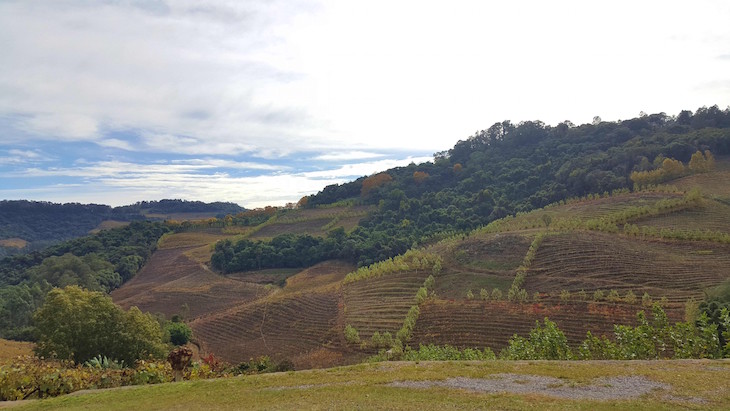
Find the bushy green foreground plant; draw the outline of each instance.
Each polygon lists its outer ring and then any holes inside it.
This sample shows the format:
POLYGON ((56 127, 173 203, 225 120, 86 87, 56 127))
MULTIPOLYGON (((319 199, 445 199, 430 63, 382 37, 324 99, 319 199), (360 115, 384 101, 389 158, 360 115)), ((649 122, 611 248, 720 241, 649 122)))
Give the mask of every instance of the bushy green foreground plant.
POLYGON ((567 339, 563 332, 559 329, 555 323, 545 317, 543 326, 538 321, 535 328, 531 330, 528 338, 521 337, 516 335, 510 340, 509 345, 501 355, 503 357, 507 359, 536 359, 559 360, 568 360, 574 358, 571 350, 567 343, 567 339))
POLYGON ((158 321, 149 314, 143 314, 136 306, 127 311, 114 304, 110 297, 100 292, 87 291, 77 286, 70 286, 62 289, 56 288, 49 292, 43 305, 34 315, 35 325, 39 335, 36 351, 40 356, 83 363, 99 355, 131 364, 138 360, 150 356, 161 358, 166 349, 162 341, 163 333, 158 321))
POLYGON ((170 337, 170 341, 173 345, 180 346, 184 345, 189 342, 189 341, 192 336, 192 330, 186 323, 172 321, 167 323, 165 327, 170 337))
MULTIPOLYGON (((125 367, 101 356, 93 358, 85 365, 75 365, 68 361, 59 361, 47 360, 36 357, 19 357, 10 363, 0 366, 0 401, 53 397, 84 389, 108 388, 134 385, 157 384, 173 381, 172 369, 169 363, 161 360, 140 360, 132 367, 125 367)), ((276 362, 265 356, 234 365, 216 359, 212 354, 193 363, 185 372, 184 379, 191 380, 216 378, 247 374, 253 374, 293 370, 293 364, 287 360, 276 362)))
POLYGON ((64 394, 83 389, 106 388, 129 385, 150 384, 171 381, 171 370, 168 364, 161 362, 151 362, 139 361, 134 368, 127 368, 105 367, 92 361, 89 366, 74 365, 69 362, 44 360, 34 357, 26 356, 17 359, 11 363, 0 367, 0 400, 16 400, 32 398, 45 398, 64 394))

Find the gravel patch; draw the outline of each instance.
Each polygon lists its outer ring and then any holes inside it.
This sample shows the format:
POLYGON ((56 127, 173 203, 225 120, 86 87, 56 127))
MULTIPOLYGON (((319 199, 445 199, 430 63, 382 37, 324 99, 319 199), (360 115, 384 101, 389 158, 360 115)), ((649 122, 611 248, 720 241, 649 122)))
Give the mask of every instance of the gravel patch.
POLYGON ((568 399, 614 400, 619 399, 635 398, 655 390, 667 390, 672 389, 670 385, 653 381, 641 376, 630 376, 604 377, 593 380, 590 385, 578 385, 572 382, 553 377, 504 373, 492 375, 488 378, 481 379, 460 377, 447 379, 442 381, 400 381, 389 384, 394 387, 413 388, 445 387, 487 393, 537 394, 568 399))

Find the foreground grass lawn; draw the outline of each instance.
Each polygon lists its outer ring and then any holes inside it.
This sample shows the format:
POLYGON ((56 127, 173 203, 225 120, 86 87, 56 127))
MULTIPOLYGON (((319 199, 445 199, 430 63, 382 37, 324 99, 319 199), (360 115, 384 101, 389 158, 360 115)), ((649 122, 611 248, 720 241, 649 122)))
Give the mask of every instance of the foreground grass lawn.
POLYGON ((14 410, 59 409, 124 410, 297 409, 508 409, 570 410, 575 409, 657 409, 730 409, 730 360, 699 360, 667 361, 503 361, 471 362, 401 362, 366 364, 322 370, 313 370, 252 376, 83 392, 61 397, 12 405, 14 410), (473 388, 469 383, 477 383, 488 389, 473 388))

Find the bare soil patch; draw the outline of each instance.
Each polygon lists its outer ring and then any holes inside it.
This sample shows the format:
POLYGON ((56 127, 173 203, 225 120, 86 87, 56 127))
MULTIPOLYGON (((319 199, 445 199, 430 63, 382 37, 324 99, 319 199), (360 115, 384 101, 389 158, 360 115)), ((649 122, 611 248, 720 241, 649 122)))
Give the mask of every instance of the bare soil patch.
POLYGON ((636 398, 656 390, 667 391, 671 390, 671 385, 654 381, 642 376, 625 376, 603 377, 593 380, 591 384, 579 385, 572 382, 553 377, 545 376, 504 373, 492 375, 488 378, 471 378, 461 377, 451 378, 441 381, 400 381, 389 384, 390 386, 408 388, 421 388, 444 387, 486 393, 535 394, 574 400, 612 400, 636 398))

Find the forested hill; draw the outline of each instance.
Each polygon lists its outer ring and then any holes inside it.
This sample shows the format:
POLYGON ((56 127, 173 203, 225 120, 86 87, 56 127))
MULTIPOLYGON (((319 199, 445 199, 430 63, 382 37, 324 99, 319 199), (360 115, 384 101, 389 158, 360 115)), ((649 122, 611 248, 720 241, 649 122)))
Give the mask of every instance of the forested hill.
POLYGON ((143 220, 159 220, 158 215, 181 213, 206 213, 212 216, 221 216, 238 213, 245 209, 233 203, 205 203, 198 201, 168 200, 139 202, 132 205, 114 208, 104 205, 71 203, 65 204, 22 200, 16 201, 0 200, 0 242, 0 257, 11 254, 39 250, 62 241, 87 235, 92 230, 96 228, 104 221, 110 220, 124 222, 143 220))
POLYGON ((143 201, 131 205, 113 208, 115 212, 127 213, 125 212, 144 214, 164 214, 187 213, 215 213, 223 215, 233 215, 245 211, 245 209, 237 204, 228 202, 217 202, 207 203, 199 201, 191 201, 164 199, 159 201, 143 201))
POLYGON ((345 184, 328 186, 316 195, 302 198, 300 206, 313 207, 345 201, 378 205, 378 211, 362 221, 356 235, 379 239, 385 243, 378 257, 366 263, 403 252, 425 237, 449 230, 468 230, 508 215, 537 208, 568 198, 632 187, 631 172, 659 170, 665 157, 688 162, 694 153, 709 150, 715 155, 730 154, 730 108, 722 110, 715 106, 699 108, 696 112, 684 111, 675 116, 660 113, 614 122, 603 122, 596 118, 593 124, 575 125, 567 121, 551 127, 539 121, 528 121, 514 124, 509 121, 497 123, 456 144, 452 149, 435 154, 433 162, 392 169, 345 184))

